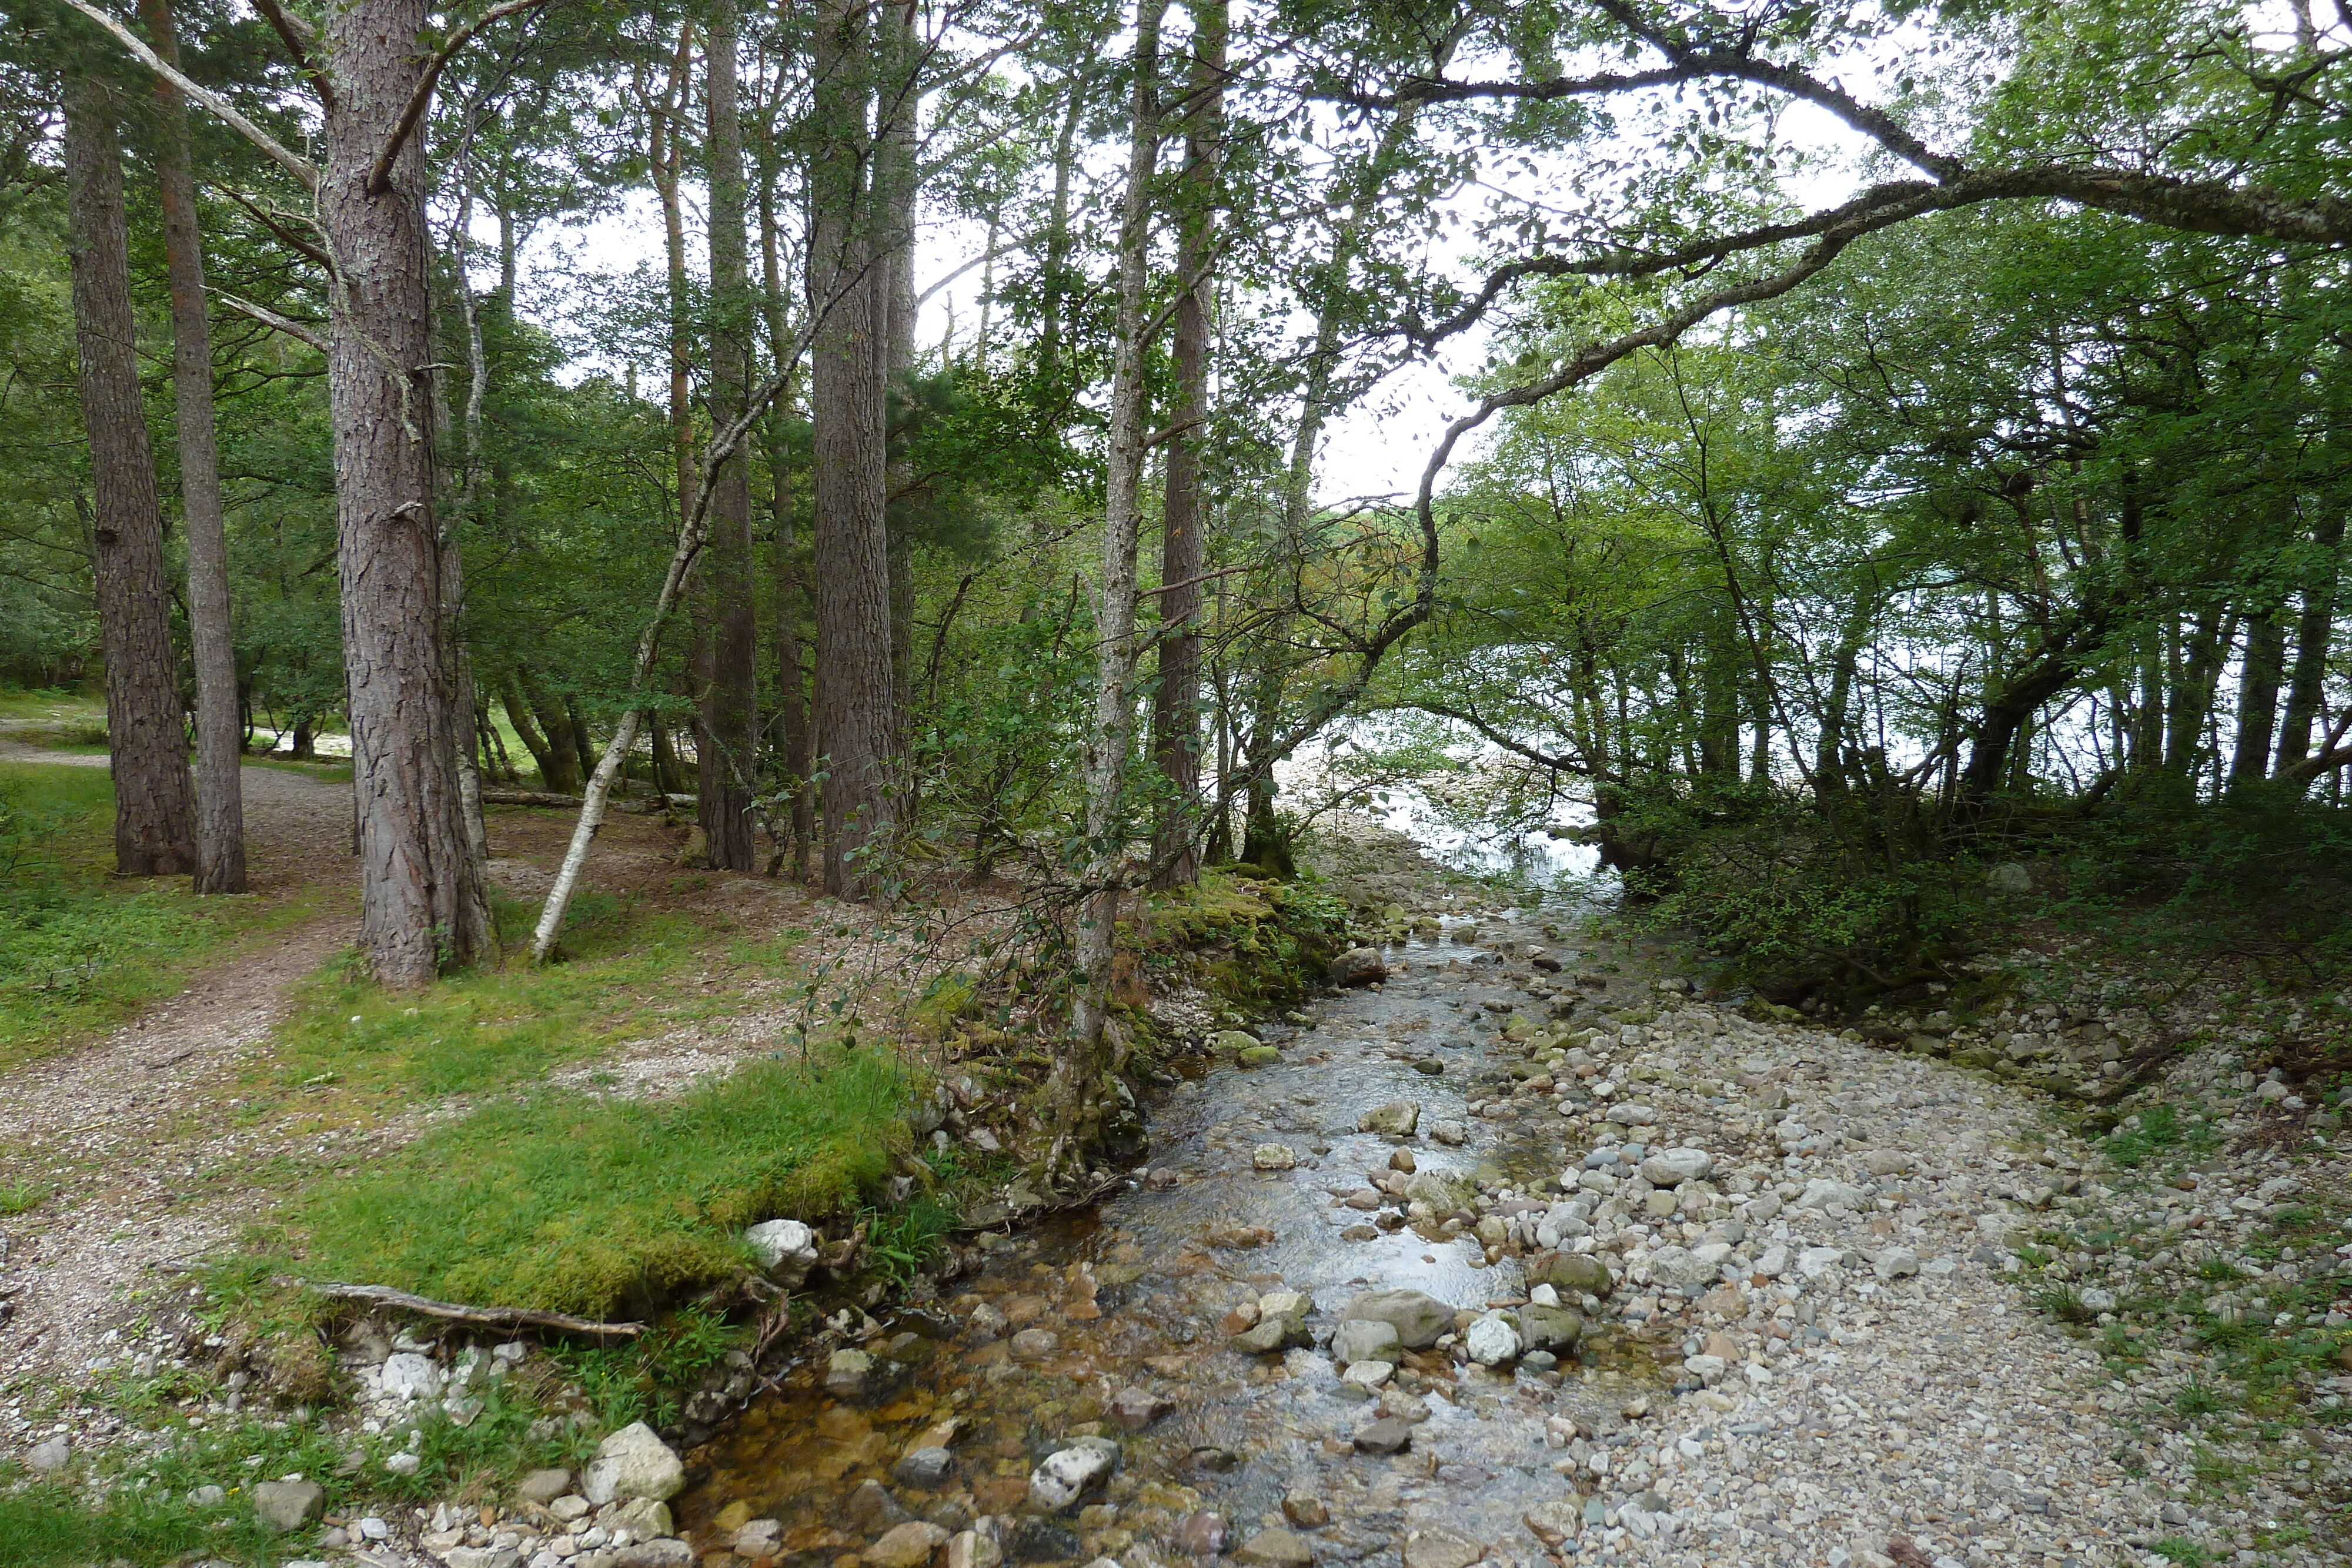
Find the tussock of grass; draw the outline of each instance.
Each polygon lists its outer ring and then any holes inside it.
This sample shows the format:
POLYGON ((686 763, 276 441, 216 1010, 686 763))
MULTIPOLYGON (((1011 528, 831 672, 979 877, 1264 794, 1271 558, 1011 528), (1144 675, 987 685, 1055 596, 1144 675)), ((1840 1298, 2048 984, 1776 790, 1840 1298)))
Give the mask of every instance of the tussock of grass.
POLYGON ((387 1284, 456 1301, 555 1310, 598 1317, 635 1312, 727 1277, 741 1265, 740 1228, 772 1216, 817 1217, 841 1209, 887 1174, 893 1153, 907 1144, 905 1080, 894 1061, 861 1051, 817 1065, 761 1061, 669 1103, 610 1102, 551 1089, 492 1103, 355 1176, 321 1182, 298 1200, 292 1218, 304 1272, 313 1278, 387 1284))
POLYGON ((187 975, 243 933, 280 926, 310 908, 304 900, 198 898, 182 879, 121 881, 112 878, 112 788, 105 770, 88 767, 0 763, 0 1071, 43 1054, 78 1035, 115 1023, 144 1004, 178 989, 187 975))

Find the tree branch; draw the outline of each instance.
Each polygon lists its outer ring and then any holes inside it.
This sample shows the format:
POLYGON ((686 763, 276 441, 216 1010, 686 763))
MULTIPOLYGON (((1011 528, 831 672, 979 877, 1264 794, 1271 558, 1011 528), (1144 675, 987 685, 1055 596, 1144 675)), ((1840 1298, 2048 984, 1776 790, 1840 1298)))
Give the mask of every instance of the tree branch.
POLYGON ((67 4, 110 33, 143 64, 193 100, 211 110, 315 193, 320 181, 317 166, 289 150, 256 125, 222 95, 195 82, 162 58, 152 48, 124 25, 87 0, 66 0, 67 4))
POLYGON ((392 165, 429 110, 439 76, 456 53, 485 27, 497 21, 551 4, 551 0, 503 0, 471 23, 461 25, 428 60, 418 83, 370 170, 364 188, 371 195, 381 195, 390 188, 392 165))
POLYGON ((277 0, 252 0, 255 6, 276 31, 295 65, 310 82, 323 107, 331 110, 336 99, 330 78, 315 64, 309 50, 316 40, 316 30, 307 20, 283 7, 277 0))
POLYGON ((308 1288, 331 1299, 366 1301, 446 1321, 500 1328, 534 1327, 598 1338, 631 1338, 645 1333, 647 1324, 631 1322, 612 1322, 583 1319, 559 1312, 531 1309, 471 1306, 436 1301, 389 1287, 330 1281, 306 1281, 308 1288))
POLYGON ((329 351, 328 340, 314 329, 278 313, 217 288, 210 288, 206 291, 224 304, 260 323, 302 342, 323 354, 329 351))

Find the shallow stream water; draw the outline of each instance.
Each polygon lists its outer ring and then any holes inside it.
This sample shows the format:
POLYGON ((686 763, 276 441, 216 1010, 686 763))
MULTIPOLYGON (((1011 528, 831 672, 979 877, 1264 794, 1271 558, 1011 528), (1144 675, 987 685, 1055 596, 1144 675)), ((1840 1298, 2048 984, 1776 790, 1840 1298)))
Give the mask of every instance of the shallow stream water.
POLYGON ((1161 1094, 1150 1108, 1151 1156, 1129 1186, 1096 1207, 990 1246, 983 1268, 943 1286, 937 1301, 899 1311, 862 1343, 891 1375, 851 1397, 828 1391, 822 1358, 793 1367, 731 1427, 693 1455, 701 1480, 679 1503, 679 1523, 703 1543, 722 1543, 743 1519, 778 1520, 787 1562, 835 1564, 908 1517, 961 1531, 993 1515, 1009 1560, 1177 1563, 1241 1548, 1262 1527, 1293 1529, 1320 1562, 1397 1562, 1409 1531, 1437 1526, 1490 1545, 1496 1560, 1547 1561, 1520 1520, 1530 1506, 1572 1500, 1545 1438, 1545 1417, 1566 1416, 1608 1431, 1627 1402, 1657 1388, 1656 1362, 1597 1323, 1579 1354, 1545 1371, 1457 1364, 1444 1350, 1406 1353, 1391 1389, 1427 1406, 1407 1450, 1381 1458, 1356 1452, 1349 1436, 1373 1418, 1381 1396, 1346 1384, 1320 1347, 1258 1357, 1228 1347, 1227 1312, 1271 1290, 1309 1292, 1319 1340, 1360 1291, 1410 1287, 1471 1312, 1526 1300, 1516 1260, 1489 1263, 1475 1238, 1427 1223, 1384 1230, 1340 1201, 1405 1147, 1423 1170, 1444 1166, 1512 1184, 1531 1198, 1576 1155, 1556 1117, 1494 1121, 1465 1115, 1521 1052, 1499 1041, 1500 1009, 1535 1004, 1506 977, 1497 949, 1538 941, 1574 964, 1574 953, 1524 925, 1488 920, 1469 944, 1458 921, 1439 940, 1390 948, 1388 982, 1315 1002, 1309 1025, 1259 1028, 1284 1053, 1279 1063, 1247 1071, 1223 1064, 1161 1094), (1121 1444, 1120 1470, 1086 1509, 1039 1523, 1025 1501, 1032 1468, 1075 1438, 1097 1434, 1121 1444), (1402 1139, 1356 1131, 1363 1112, 1399 1099, 1421 1103, 1419 1134, 1402 1139), (954 1461, 944 1479, 925 1487, 893 1473, 903 1455, 945 1437, 954 1461), (1171 1406, 1139 1431, 1121 1426, 1114 1406, 1131 1386, 1171 1406), (1321 1503, 1328 1524, 1285 1524, 1285 1494, 1321 1503), (1255 1170, 1254 1152, 1271 1143, 1292 1152, 1295 1169, 1255 1170))

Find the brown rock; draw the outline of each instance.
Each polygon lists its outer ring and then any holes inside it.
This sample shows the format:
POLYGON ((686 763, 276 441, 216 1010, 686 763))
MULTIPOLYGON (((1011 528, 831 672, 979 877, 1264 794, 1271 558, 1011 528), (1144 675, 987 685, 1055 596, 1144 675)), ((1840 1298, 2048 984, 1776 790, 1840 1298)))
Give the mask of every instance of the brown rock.
POLYGON ((912 1521, 894 1527, 864 1552, 865 1560, 875 1568, 927 1568, 936 1552, 949 1542, 950 1532, 942 1527, 922 1521, 912 1521))
POLYGON ((1254 1568, 1308 1568, 1313 1560, 1311 1550, 1303 1539, 1287 1529, 1267 1528, 1258 1531, 1243 1543, 1233 1554, 1235 1561, 1254 1568))
POLYGON ((1210 1511, 1202 1511, 1186 1514, 1178 1521, 1173 1538, 1176 1550, 1188 1555, 1199 1557, 1210 1557, 1223 1554, 1226 1537, 1226 1522, 1222 1515, 1210 1511))
POLYGON ((1108 1412, 1110 1420, 1128 1431, 1140 1431, 1173 1409, 1172 1401, 1130 1385, 1113 1396, 1108 1412))
POLYGON ((1282 1507, 1285 1517, 1291 1523, 1304 1529, 1318 1529, 1328 1524, 1331 1518, 1328 1507, 1323 1500, 1315 1494, 1294 1489, 1284 1495, 1282 1507))
POLYGON ((1411 1531, 1406 1538, 1402 1555, 1405 1568, 1468 1568, 1486 1555, 1485 1546, 1460 1534, 1442 1529, 1411 1531))

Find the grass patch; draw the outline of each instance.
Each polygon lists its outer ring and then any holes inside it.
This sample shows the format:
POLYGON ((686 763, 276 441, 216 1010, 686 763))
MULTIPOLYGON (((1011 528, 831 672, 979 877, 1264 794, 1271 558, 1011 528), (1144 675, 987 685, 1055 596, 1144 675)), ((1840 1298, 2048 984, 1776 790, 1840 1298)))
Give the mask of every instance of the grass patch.
POLYGON ((52 1189, 47 1185, 27 1181, 0 1182, 0 1218, 13 1218, 29 1212, 42 1204, 51 1194, 52 1189))
POLYGON ((247 934, 280 927, 310 912, 310 899, 199 898, 179 879, 117 880, 111 876, 113 799, 110 780, 103 769, 67 765, 0 763, 0 1071, 48 1052, 79 1035, 118 1022, 145 1004, 179 989, 187 976, 247 934))
MULTIPOLYGON (((562 937, 571 961, 539 968, 521 966, 454 975, 420 992, 388 992, 372 983, 354 958, 337 963, 301 987, 257 1082, 315 1101, 317 1111, 346 1118, 373 1103, 478 1092, 519 1083, 666 1025, 719 1014, 740 1004, 728 986, 706 993, 688 973, 719 963, 709 934, 683 915, 661 913, 609 894, 590 894, 574 900, 562 937)), ((767 942, 729 944, 724 962, 770 970, 783 961, 802 934, 793 930, 767 942)), ((500 900, 498 914, 511 947, 520 945, 536 908, 500 900)))
POLYGON ((2135 1168, 2162 1156, 2184 1154, 2195 1155, 2210 1153, 2218 1146, 2218 1137, 2209 1125, 2189 1126, 2182 1123, 2173 1104, 2158 1103, 2137 1113, 2137 1125, 2126 1131, 2118 1131, 2105 1139, 2105 1147, 2109 1159, 2124 1168, 2135 1168))
POLYGON ((250 1416, 215 1426, 191 1420, 172 1406, 189 1374, 168 1379, 121 1382, 107 1388, 104 1403, 149 1429, 152 1446, 112 1451, 100 1461, 93 1477, 105 1484, 104 1502, 93 1505, 89 1492, 60 1479, 11 1484, 10 1470, 0 1466, 0 1563, 9 1568, 78 1568, 92 1563, 168 1563, 199 1552, 208 1558, 259 1564, 277 1562, 315 1542, 316 1528, 289 1536, 272 1535, 257 1524, 250 1496, 255 1483, 297 1473, 322 1486, 328 1515, 453 1498, 464 1503, 487 1495, 517 1473, 543 1465, 581 1463, 592 1442, 569 1427, 535 1437, 531 1425, 548 1413, 543 1375, 478 1379, 473 1391, 482 1408, 463 1427, 429 1405, 380 1435, 330 1435, 309 1424, 250 1416), (413 1476, 388 1471, 383 1460, 402 1449, 416 1453, 420 1463, 413 1476), (355 1447, 363 1461, 348 1472, 340 1461, 355 1447), (222 1489, 217 1501, 200 1498, 208 1486, 222 1489))
POLYGON ((733 1274, 744 1259, 737 1233, 747 1225, 781 1214, 812 1218, 844 1209, 887 1174, 894 1154, 907 1144, 905 1078, 895 1061, 869 1050, 805 1063, 761 1061, 667 1103, 608 1102, 551 1088, 490 1103, 363 1171, 318 1183, 296 1199, 289 1217, 302 1270, 318 1278, 394 1285, 444 1300, 563 1311, 595 1317, 641 1312, 733 1274))
POLYGON ((0 1562, 16 1568, 79 1568, 80 1564, 122 1561, 142 1564, 163 1563, 198 1551, 249 1562, 264 1561, 265 1540, 248 1508, 202 1507, 184 1500, 135 1492, 118 1493, 102 1508, 89 1509, 74 1491, 48 1481, 12 1487, 10 1469, 0 1466, 0 1562))

